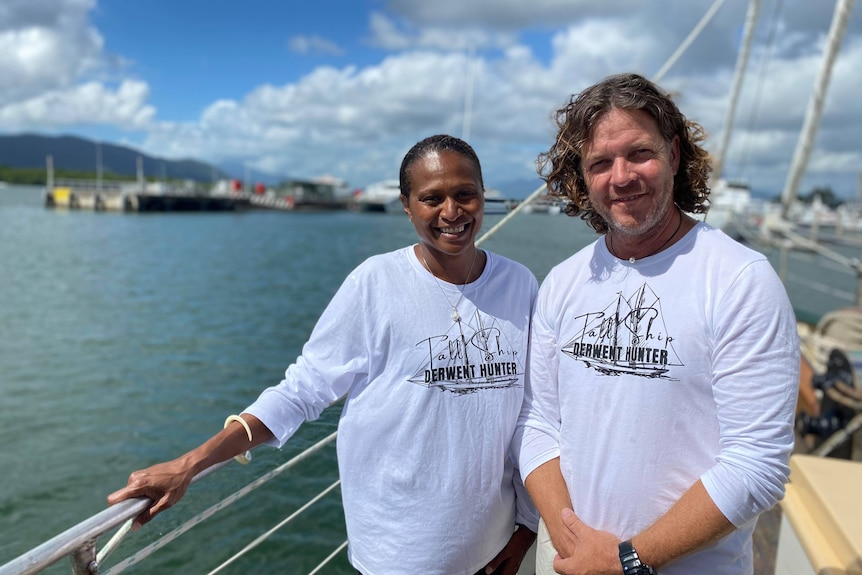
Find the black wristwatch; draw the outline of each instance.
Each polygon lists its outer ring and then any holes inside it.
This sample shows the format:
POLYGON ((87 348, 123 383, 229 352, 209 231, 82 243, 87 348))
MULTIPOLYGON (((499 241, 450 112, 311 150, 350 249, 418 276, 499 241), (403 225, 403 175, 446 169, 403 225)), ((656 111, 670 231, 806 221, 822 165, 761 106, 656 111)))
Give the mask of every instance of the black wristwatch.
POLYGON ((624 575, 656 575, 657 571, 651 567, 642 563, 630 540, 619 543, 619 555, 624 575))

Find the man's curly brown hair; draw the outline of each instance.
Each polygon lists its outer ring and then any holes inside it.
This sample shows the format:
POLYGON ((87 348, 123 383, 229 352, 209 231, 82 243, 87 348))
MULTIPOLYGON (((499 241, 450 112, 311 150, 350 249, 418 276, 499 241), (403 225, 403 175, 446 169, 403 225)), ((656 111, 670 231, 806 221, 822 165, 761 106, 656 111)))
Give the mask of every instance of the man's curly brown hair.
POLYGON ((667 143, 671 143, 676 135, 680 139, 680 167, 674 179, 674 201, 684 212, 705 214, 709 207, 709 194, 708 179, 712 169, 709 154, 698 144, 705 139, 705 132, 698 123, 687 120, 668 95, 650 81, 637 74, 628 73, 608 77, 571 98, 569 103, 555 112, 558 133, 555 143, 538 157, 539 174, 546 183, 549 196, 564 198, 567 202, 565 213, 570 216, 580 216, 598 233, 606 233, 609 225, 591 206, 583 173, 581 151, 590 138, 597 123, 612 109, 641 110, 649 114, 656 122, 660 132, 667 143))

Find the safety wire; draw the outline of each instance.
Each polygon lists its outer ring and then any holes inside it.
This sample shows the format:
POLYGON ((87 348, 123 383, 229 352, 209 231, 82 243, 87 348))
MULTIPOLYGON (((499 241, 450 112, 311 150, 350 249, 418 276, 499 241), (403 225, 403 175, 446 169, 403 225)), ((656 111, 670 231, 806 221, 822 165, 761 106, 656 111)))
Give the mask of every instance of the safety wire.
POLYGON ((264 474, 244 487, 184 523, 177 528, 171 531, 149 545, 136 552, 106 571, 104 575, 112 575, 119 574, 127 568, 141 561, 168 543, 172 541, 193 527, 284 472, 293 467, 335 440, 338 432, 334 432, 321 440, 287 462, 264 474))

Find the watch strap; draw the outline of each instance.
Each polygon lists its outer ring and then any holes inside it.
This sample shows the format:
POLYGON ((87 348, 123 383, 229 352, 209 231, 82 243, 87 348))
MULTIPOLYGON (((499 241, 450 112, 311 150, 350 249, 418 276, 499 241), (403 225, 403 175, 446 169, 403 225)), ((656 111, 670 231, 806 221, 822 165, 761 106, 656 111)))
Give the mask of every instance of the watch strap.
POLYGON ((624 575, 656 575, 657 573, 653 568, 643 563, 640 559, 630 539, 619 543, 618 547, 619 551, 619 556, 624 575))

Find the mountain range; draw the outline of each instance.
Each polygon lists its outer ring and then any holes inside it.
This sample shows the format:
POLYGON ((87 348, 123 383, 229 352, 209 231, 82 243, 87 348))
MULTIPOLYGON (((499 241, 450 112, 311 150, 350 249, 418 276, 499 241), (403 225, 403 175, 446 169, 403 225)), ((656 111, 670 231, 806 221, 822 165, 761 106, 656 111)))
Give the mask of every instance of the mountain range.
MULTIPOLYGON (((55 170, 63 169, 79 172, 96 173, 100 159, 103 173, 136 178, 138 158, 142 160, 144 177, 159 179, 187 179, 203 182, 232 178, 243 179, 247 174, 240 163, 227 163, 217 166, 193 159, 171 160, 150 156, 130 147, 103 142, 98 142, 71 135, 51 136, 32 134, 0 135, 0 166, 15 168, 46 169, 46 157, 51 156, 55 170)), ((522 199, 542 183, 538 177, 501 182, 488 182, 490 186, 499 190, 507 198, 522 199)), ((255 172, 253 179, 272 186, 285 178, 280 176, 255 172)))
POLYGON ((100 158, 103 173, 137 177, 138 158, 141 157, 144 176, 150 178, 175 179, 189 179, 199 181, 210 181, 229 177, 222 169, 194 159, 172 160, 149 156, 135 149, 115 144, 97 142, 74 136, 49 136, 30 134, 15 135, 0 135, 0 165, 15 168, 46 168, 46 157, 51 156, 54 168, 85 172, 97 172, 100 158))

